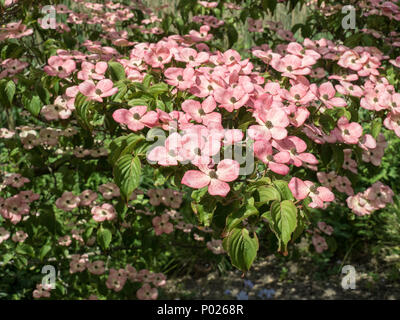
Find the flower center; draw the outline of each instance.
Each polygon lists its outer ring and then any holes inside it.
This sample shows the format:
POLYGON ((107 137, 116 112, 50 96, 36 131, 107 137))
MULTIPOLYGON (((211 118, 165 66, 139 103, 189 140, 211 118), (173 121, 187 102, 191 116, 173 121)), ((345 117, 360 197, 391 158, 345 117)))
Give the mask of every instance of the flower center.
POLYGON ((209 174, 210 178, 215 179, 219 178, 218 177, 215 171, 216 170, 213 170, 209 172, 209 174))
POLYGON ((176 152, 173 150, 169 150, 168 154, 172 157, 175 157, 176 156, 176 152))

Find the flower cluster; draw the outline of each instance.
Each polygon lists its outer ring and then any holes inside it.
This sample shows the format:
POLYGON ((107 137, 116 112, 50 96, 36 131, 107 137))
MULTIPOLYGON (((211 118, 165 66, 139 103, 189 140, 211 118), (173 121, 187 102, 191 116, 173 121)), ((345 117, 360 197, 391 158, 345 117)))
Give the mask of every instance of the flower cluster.
POLYGON ((386 207, 387 204, 393 203, 393 199, 394 193, 391 188, 378 181, 374 183, 371 187, 367 189, 363 192, 357 193, 356 195, 348 197, 346 201, 349 208, 357 215, 361 216, 370 214, 375 211, 386 207))

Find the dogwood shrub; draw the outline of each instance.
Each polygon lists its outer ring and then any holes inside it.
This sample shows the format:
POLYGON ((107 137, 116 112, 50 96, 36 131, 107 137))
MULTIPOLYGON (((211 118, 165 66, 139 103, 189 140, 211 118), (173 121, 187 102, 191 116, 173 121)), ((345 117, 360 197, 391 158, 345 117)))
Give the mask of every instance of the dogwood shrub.
MULTIPOLYGON (((3 268, 22 274, 36 272, 14 298, 28 294, 36 298, 123 298, 156 299, 166 282, 165 273, 170 271, 167 261, 194 253, 219 263, 226 252, 232 264, 244 272, 249 270, 263 241, 259 235, 269 231, 275 234, 278 252, 287 255, 292 243, 308 231, 317 252, 321 253, 329 248, 325 238, 335 232, 325 221, 314 221, 315 212, 328 212, 331 205, 341 206, 345 215, 371 215, 393 203, 394 191, 385 178, 366 187, 359 171, 378 170, 390 140, 400 137, 399 48, 400 7, 393 1, 352 2, 357 10, 357 30, 341 30, 342 6, 333 1, 279 1, 289 12, 297 5, 308 5, 309 19, 286 31, 280 22, 266 21, 265 15, 275 13, 278 1, 218 2, 183 0, 177 4, 177 16, 166 6, 155 8, 138 1, 126 1, 99 3, 80 1, 60 3, 54 7, 57 20, 52 22, 38 5, 15 0, 0 2, 8 20, 0 31, 0 102, 2 106, 1 150, 0 245, 3 268), (55 286, 40 282, 43 276, 39 271, 47 264, 58 270, 55 286), (244 48, 237 29, 245 23, 252 46, 244 48), (55 29, 44 27, 47 22, 57 24, 55 29)), ((175 270, 183 262, 177 259, 175 270)))

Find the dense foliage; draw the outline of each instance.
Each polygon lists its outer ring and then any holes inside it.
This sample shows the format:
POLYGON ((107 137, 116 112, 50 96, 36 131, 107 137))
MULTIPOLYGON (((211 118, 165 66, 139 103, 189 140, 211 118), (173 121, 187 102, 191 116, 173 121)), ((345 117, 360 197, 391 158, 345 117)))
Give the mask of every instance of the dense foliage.
POLYGON ((193 271, 206 272, 217 266, 222 271, 233 266, 244 272, 249 270, 261 248, 288 256, 293 243, 310 238, 312 254, 329 258, 367 240, 377 244, 385 243, 398 248, 399 201, 400 91, 400 5, 395 1, 227 1, 216 2, 185 0, 158 6, 152 1, 48 1, 0 0, 3 24, 0 34, 0 294, 2 298, 111 299, 155 299, 162 297, 167 275, 193 271), (308 15, 288 30, 274 18, 279 9, 289 13, 304 8, 308 15), (354 5, 355 29, 344 29, 343 20, 353 18, 341 9, 347 4, 354 5), (54 272, 54 282, 42 282, 43 272, 54 272))

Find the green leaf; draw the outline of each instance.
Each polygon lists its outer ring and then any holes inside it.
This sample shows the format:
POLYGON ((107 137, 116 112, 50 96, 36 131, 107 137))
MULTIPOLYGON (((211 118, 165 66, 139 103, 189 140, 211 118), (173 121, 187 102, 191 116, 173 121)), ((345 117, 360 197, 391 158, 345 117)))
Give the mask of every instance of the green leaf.
POLYGON ((130 154, 126 154, 118 159, 113 169, 114 179, 115 182, 118 186, 120 188, 121 194, 125 201, 130 198, 133 191, 138 187, 140 183, 141 169, 141 164, 139 159, 136 155, 135 157, 130 154))
POLYGON ((273 183, 279 192, 282 200, 293 200, 294 198, 292 193, 288 186, 288 182, 283 180, 277 180, 273 182, 273 183))
POLYGON ((38 95, 43 103, 45 104, 49 104, 50 102, 50 92, 44 86, 40 79, 35 83, 35 90, 38 95))
POLYGON ((382 123, 380 118, 377 118, 373 120, 371 128, 372 134, 372 136, 376 139, 378 136, 380 132, 382 127, 382 123))
POLYGON ((144 106, 142 105, 147 106, 148 104, 148 102, 144 99, 138 98, 136 99, 132 99, 128 101, 128 105, 133 106, 144 106))
POLYGON ((332 154, 337 170, 339 170, 342 168, 344 161, 344 153, 342 148, 338 147, 332 145, 332 154))
POLYGON ((52 247, 51 245, 47 244, 43 246, 40 251, 39 256, 39 258, 42 262, 43 260, 43 258, 51 251, 52 247))
POLYGON ((74 103, 75 107, 75 111, 77 115, 80 122, 85 128, 90 130, 92 127, 90 123, 90 106, 94 103, 86 98, 83 94, 79 92, 77 95, 74 103))
POLYGON ((123 81, 119 81, 114 84, 115 85, 113 86, 118 88, 118 92, 111 97, 111 100, 117 102, 121 102, 126 94, 128 89, 127 90, 127 86, 123 81))
POLYGON ((323 144, 319 147, 320 149, 320 150, 319 154, 324 165, 327 165, 332 159, 332 152, 331 148, 329 144, 323 144))
POLYGON ((100 228, 97 233, 97 241, 100 246, 104 249, 107 249, 109 246, 111 242, 112 238, 112 234, 110 230, 102 228, 100 228))
POLYGON ((14 256, 14 253, 6 253, 2 255, 2 260, 3 264, 7 264, 14 256))
MULTIPOLYGON (((283 243, 284 247, 284 252, 287 253, 287 243, 290 241, 292 233, 295 231, 297 224, 297 209, 293 202, 288 200, 281 201, 283 202, 274 201, 271 206, 270 212, 263 214, 263 217, 267 219, 270 223, 270 226, 272 230, 276 235, 279 241, 283 243)), ((281 249, 281 245, 279 245, 279 252, 281 249)))
POLYGON ((229 49, 230 48, 238 41, 238 33, 235 26, 232 24, 228 24, 227 27, 227 33, 229 45, 229 49))
POLYGON ((249 231, 245 229, 236 228, 231 231, 223 241, 223 247, 227 252, 231 259, 232 264, 239 269, 244 272, 248 271, 257 255, 257 252, 259 248, 259 244, 258 239, 255 233, 253 234, 253 238, 249 236, 249 231))
POLYGON ((154 81, 154 77, 150 74, 146 74, 144 78, 143 79, 142 83, 145 88, 147 89, 149 88, 152 81, 154 81))
POLYGON ((211 223, 214 213, 216 209, 216 202, 214 198, 209 197, 207 200, 200 203, 192 202, 191 205, 193 212, 196 214, 199 221, 201 225, 208 227, 212 224, 211 223))
POLYGON ((228 234, 232 229, 236 227, 244 220, 251 216, 256 215, 259 213, 257 209, 254 205, 254 198, 248 198, 247 201, 246 206, 242 206, 240 209, 235 212, 231 213, 227 218, 225 230, 224 229, 223 235, 228 234))
POLYGON ((35 95, 31 98, 30 99, 24 96, 24 97, 22 100, 25 107, 33 116, 37 117, 40 113, 42 107, 42 103, 39 96, 35 95))
MULTIPOLYGON (((306 225, 303 218, 302 220, 301 218, 297 220, 297 225, 295 231, 293 233, 292 238, 292 242, 293 242, 300 237, 303 233, 305 229, 306 225)), ((304 212, 303 215, 305 214, 304 212)))
POLYGON ((13 81, 11 80, 9 81, 8 81, 4 88, 5 92, 6 95, 10 104, 11 104, 16 91, 16 87, 13 81))
POLYGON ((202 188, 194 190, 191 195, 192 199, 197 202, 200 202, 202 198, 206 194, 208 190, 208 186, 202 188))
POLYGON ((271 201, 276 201, 274 200, 281 201, 281 195, 280 193, 275 187, 271 186, 265 186, 267 187, 262 187, 258 188, 259 198, 260 199, 257 203, 258 206, 268 203, 271 201))
POLYGON ((108 66, 109 66, 112 79, 117 81, 120 80, 126 79, 126 76, 124 68, 120 63, 113 61, 109 62, 108 61, 108 66))
POLYGON ((321 123, 322 128, 325 132, 326 133, 330 133, 336 126, 336 121, 330 116, 326 114, 321 114, 319 119, 320 125, 321 123))
POLYGON ((156 97, 161 94, 168 91, 168 85, 164 83, 159 83, 152 86, 148 89, 148 92, 152 95, 156 97))
POLYGON ((19 243, 15 249, 15 252, 19 254, 25 255, 34 256, 35 252, 33 247, 27 244, 23 243, 19 243))
POLYGON ((110 151, 109 160, 112 165, 114 165, 117 160, 122 156, 128 154, 132 154, 135 150, 135 148, 139 142, 145 140, 145 136, 134 134, 136 133, 132 133, 130 134, 125 136, 121 136, 112 141, 110 145, 110 151))

